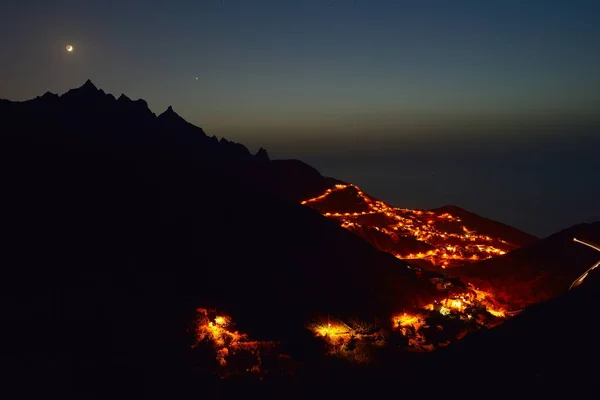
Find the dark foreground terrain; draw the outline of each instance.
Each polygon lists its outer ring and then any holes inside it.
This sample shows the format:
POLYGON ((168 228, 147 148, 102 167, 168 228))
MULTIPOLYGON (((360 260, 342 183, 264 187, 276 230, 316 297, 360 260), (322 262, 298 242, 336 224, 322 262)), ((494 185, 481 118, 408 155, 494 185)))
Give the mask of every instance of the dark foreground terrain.
POLYGON ((362 397, 375 395, 489 397, 502 394, 548 396, 563 388, 572 394, 595 385, 593 365, 600 354, 595 334, 598 282, 593 274, 578 288, 548 303, 529 309, 505 324, 428 355, 403 353, 387 346, 370 366, 360 366, 325 356, 304 324, 315 314, 333 313, 385 320, 396 311, 430 302, 438 295, 429 281, 417 278, 404 262, 380 251, 298 201, 319 194, 333 183, 300 162, 271 162, 264 151, 252 156, 242 145, 210 138, 169 111, 156 118, 143 102, 109 96, 89 84, 60 97, 49 94, 27 103, 0 102, 1 242, 0 314, 3 322, 0 361, 6 398, 155 398, 236 397, 258 394, 280 398, 362 397), (215 355, 192 349, 193 335, 190 328, 197 307, 221 307, 234 315, 240 329, 257 339, 283 341, 287 352, 298 365, 296 374, 273 374, 259 381, 254 374, 222 380, 204 367, 215 355))
POLYGON ((316 212, 300 205, 298 198, 315 194, 331 183, 302 162, 271 162, 264 150, 253 156, 242 145, 206 136, 201 129, 189 125, 170 109, 156 118, 142 101, 111 97, 89 83, 60 96, 48 94, 25 103, 0 102, 0 164, 2 190, 1 261, 3 273, 0 312, 3 318, 2 365, 20 390, 74 390, 110 397, 178 396, 178 392, 195 393, 196 380, 189 328, 197 307, 219 307, 236 316, 239 328, 257 340, 284 340, 291 355, 302 355, 306 324, 314 314, 330 313, 388 320, 393 312, 431 299, 436 293, 430 282, 418 280, 403 262, 373 247, 316 212), (293 177, 297 186, 288 185, 293 177))

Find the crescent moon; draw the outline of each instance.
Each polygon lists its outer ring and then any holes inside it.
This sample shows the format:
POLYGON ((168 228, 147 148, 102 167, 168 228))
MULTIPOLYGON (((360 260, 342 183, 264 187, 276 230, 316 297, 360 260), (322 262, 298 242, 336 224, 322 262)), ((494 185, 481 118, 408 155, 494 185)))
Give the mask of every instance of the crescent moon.
POLYGON ((74 49, 72 45, 67 45, 66 48, 67 52, 72 52, 74 49))

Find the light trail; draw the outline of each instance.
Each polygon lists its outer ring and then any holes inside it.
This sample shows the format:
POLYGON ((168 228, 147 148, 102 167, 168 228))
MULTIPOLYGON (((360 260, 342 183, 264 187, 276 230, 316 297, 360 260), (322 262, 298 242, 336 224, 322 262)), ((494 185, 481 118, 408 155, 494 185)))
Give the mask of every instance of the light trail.
MULTIPOLYGON (((569 290, 579 286, 585 279, 588 276, 589 272, 600 266, 600 261, 598 261, 591 267, 587 270, 579 277, 573 282, 569 288, 569 290)), ((574 242, 582 244, 591 248, 599 252, 600 252, 600 246, 588 241, 575 238, 573 240, 574 242)))
POLYGON ((594 249, 599 252, 600 252, 600 246, 588 241, 575 238, 574 237, 573 241, 579 243, 580 243, 594 249))

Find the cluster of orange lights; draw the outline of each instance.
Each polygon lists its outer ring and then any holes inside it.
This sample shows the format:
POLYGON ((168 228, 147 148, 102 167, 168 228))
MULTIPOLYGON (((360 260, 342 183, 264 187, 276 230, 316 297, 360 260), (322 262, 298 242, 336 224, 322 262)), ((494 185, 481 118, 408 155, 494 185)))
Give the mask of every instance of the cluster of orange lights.
MULTIPOLYGON (((392 253, 398 258, 408 260, 423 260, 443 268, 486 259, 505 254, 512 247, 507 242, 481 234, 465 226, 461 219, 447 212, 437 213, 433 211, 415 210, 391 207, 383 202, 371 198, 355 185, 349 184, 339 184, 317 197, 303 201, 302 205, 307 205, 321 212, 324 216, 338 219, 342 227, 349 229, 365 227, 387 235, 394 239, 405 237, 411 237, 429 246, 429 250, 418 252, 392 253), (346 200, 356 197, 350 204, 356 205, 354 210, 343 212, 335 211, 337 199, 327 199, 334 193, 347 195, 346 200)), ((444 316, 453 316, 467 321, 474 317, 472 313, 486 312, 497 318, 504 318, 508 315, 493 299, 492 295, 471 287, 469 291, 425 306, 422 312, 413 313, 403 313, 392 317, 392 325, 394 329, 399 329, 404 336, 409 336, 409 346, 423 350, 433 350, 434 347, 426 343, 424 337, 419 333, 419 329, 424 326, 428 313, 435 310, 444 316)), ((351 334, 345 327, 320 325, 311 327, 315 334, 334 341, 351 334)))
MULTIPOLYGON (((449 316, 453 315, 461 320, 468 321, 472 320, 478 324, 486 324, 477 319, 476 314, 484 311, 499 319, 504 319, 509 316, 503 309, 497 308, 490 294, 473 288, 470 292, 454 296, 423 307, 424 312, 410 313, 401 313, 392 317, 392 325, 393 329, 397 329, 405 336, 409 339, 409 345, 413 350, 426 351, 431 351, 436 348, 430 344, 427 344, 426 338, 420 333, 420 328, 426 326, 428 312, 437 311, 443 316, 449 316)), ((462 336, 456 338, 459 340, 462 336)))
MULTIPOLYGON (((253 359, 252 364, 245 367, 245 372, 261 374, 261 355, 274 354, 279 343, 271 342, 250 341, 247 335, 234 330, 231 317, 219 315, 210 318, 207 310, 201 308, 197 310, 199 316, 196 328, 196 342, 193 347, 207 341, 214 349, 221 369, 221 376, 226 377, 232 375, 231 361, 237 356, 253 359)), ((428 343, 419 330, 426 325, 428 313, 435 310, 444 316, 452 314, 459 316, 461 320, 470 320, 475 309, 483 310, 500 319, 507 316, 503 310, 494 308, 494 303, 490 294, 473 288, 470 292, 445 299, 423 307, 422 312, 412 313, 403 313, 392 316, 392 328, 397 329, 408 338, 409 349, 420 351, 432 351, 436 347, 428 343)), ((364 347, 385 346, 385 339, 377 329, 367 329, 348 325, 342 321, 328 318, 327 322, 313 323, 306 326, 317 336, 325 340, 328 346, 327 354, 344 358, 356 362, 370 362, 370 357, 364 353, 364 347), (351 342, 360 342, 359 346, 350 347, 351 342)))
MULTIPOLYGON (((328 217, 335 218, 347 229, 366 227, 390 236, 394 242, 403 237, 411 237, 423 243, 429 250, 413 253, 393 254, 398 258, 410 260, 423 260, 442 267, 477 261, 504 254, 511 247, 508 243, 476 232, 467 228, 459 218, 448 213, 397 208, 392 207, 365 194, 355 185, 335 185, 319 196, 301 202, 316 209, 328 217), (332 204, 327 203, 330 194, 345 192, 350 195, 359 197, 353 202, 358 208, 351 212, 338 212, 332 204)), ((495 317, 502 319, 511 315, 497 305, 492 295, 472 287, 468 291, 430 304, 413 313, 402 313, 391 317, 392 328, 398 330, 408 338, 409 347, 421 350, 433 350, 434 346, 427 344, 421 328, 425 326, 430 312, 437 311, 444 316, 469 320, 477 314, 485 311, 495 317)), ((279 343, 252 341, 244 334, 234 330, 231 318, 201 308, 197 310, 199 318, 195 328, 196 345, 207 343, 214 348, 217 362, 225 372, 238 355, 243 354, 244 359, 253 358, 253 365, 246 367, 245 371, 261 373, 261 354, 274 351, 279 343)), ((356 351, 356 341, 362 341, 362 346, 379 346, 386 341, 376 329, 363 329, 348 325, 341 321, 327 318, 327 322, 313 323, 307 326, 316 336, 326 341, 328 345, 328 354, 341 356, 358 361, 365 360, 364 355, 356 351)))
POLYGON ((327 355, 339 357, 355 363, 367 363, 371 361, 371 357, 368 351, 364 350, 373 347, 380 347, 385 345, 385 339, 378 330, 365 323, 362 327, 356 326, 350 326, 342 321, 337 319, 330 319, 329 316, 327 322, 315 322, 305 326, 317 337, 325 341, 327 345, 327 355))
MULTIPOLYGON (((423 309, 429 311, 437 310, 443 315, 448 315, 452 313, 456 313, 464 319, 471 319, 473 315, 467 312, 476 307, 484 310, 495 317, 500 318, 506 318, 507 314, 505 310, 497 306, 493 299, 492 295, 486 292, 473 288, 470 292, 465 293, 437 301, 435 303, 426 305, 423 309)), ((412 326, 418 329, 424 318, 424 314, 414 314, 403 313, 392 317, 393 327, 396 328, 404 326, 412 326)))
POLYGON ((195 344, 191 347, 195 347, 204 342, 208 342, 213 346, 216 353, 216 358, 219 364, 222 368, 222 377, 227 376, 230 371, 227 367, 231 358, 242 354, 254 358, 253 365, 247 367, 245 372, 261 373, 261 359, 260 354, 262 350, 271 350, 278 344, 274 342, 267 342, 253 341, 249 340, 248 336, 232 329, 232 321, 230 317, 218 315, 211 320, 208 310, 203 308, 197 308, 198 321, 195 328, 195 344))
POLYGON ((441 300, 435 304, 430 304, 424 307, 425 309, 432 310, 437 306, 440 308, 440 311, 444 316, 452 312, 464 313, 468 308, 478 305, 483 308, 492 315, 499 318, 506 318, 506 312, 501 308, 497 306, 491 294, 474 288, 471 288, 470 292, 465 293, 441 300))
MULTIPOLYGON (((470 290, 435 302, 427 305, 417 312, 405 312, 392 316, 391 320, 393 329, 398 330, 408 339, 408 348, 417 351, 433 351, 436 347, 427 343, 427 339, 420 330, 423 327, 427 327, 427 319, 431 312, 436 311, 445 317, 459 318, 461 320, 486 325, 491 321, 495 324, 508 317, 507 313, 500 307, 498 307, 491 294, 475 288, 470 285, 470 290), (496 319, 478 319, 478 315, 488 313, 496 319)), ((330 355, 340 355, 340 350, 353 338, 361 339, 368 337, 373 337, 373 333, 359 332, 355 329, 338 320, 332 321, 325 323, 314 323, 307 326, 316 336, 325 340, 330 346, 330 355)), ((343 356, 350 359, 356 354, 345 352, 343 356)))
POLYGON ((410 253, 398 253, 394 254, 397 258, 411 260, 424 260, 444 268, 454 265, 482 260, 506 253, 510 245, 504 241, 480 234, 467 228, 459 218, 448 213, 438 213, 431 211, 415 210, 391 207, 383 202, 371 198, 363 192, 355 185, 350 184, 346 185, 340 184, 327 190, 322 195, 301 202, 318 210, 328 217, 339 219, 342 226, 348 229, 366 226, 393 237, 412 237, 432 247, 429 251, 410 253), (331 194, 344 191, 359 197, 361 204, 367 207, 369 211, 338 212, 325 208, 333 206, 322 204, 331 194), (377 223, 361 218, 370 215, 380 215, 386 217, 383 223, 379 218, 377 223), (451 232, 440 225, 449 224, 455 225, 451 232))
POLYGON ((412 326, 418 329, 423 321, 421 315, 414 315, 406 313, 403 313, 392 317, 393 328, 396 329, 401 327, 412 326))

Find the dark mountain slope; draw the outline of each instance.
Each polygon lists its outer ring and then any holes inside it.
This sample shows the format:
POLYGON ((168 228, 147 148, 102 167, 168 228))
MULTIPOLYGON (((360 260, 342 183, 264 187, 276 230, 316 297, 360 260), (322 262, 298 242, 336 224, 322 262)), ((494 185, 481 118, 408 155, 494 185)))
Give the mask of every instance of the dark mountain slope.
POLYGON ((388 319, 391 312, 429 299, 435 294, 427 282, 419 282, 400 260, 379 251, 311 209, 283 199, 259 172, 265 157, 256 160, 239 145, 191 134, 193 126, 171 127, 166 117, 156 118, 142 103, 116 99, 87 84, 60 97, 47 95, 26 103, 0 103, 0 164, 2 190, 0 235, 3 245, 0 263, 3 273, 0 305, 6 328, 1 352, 8 371, 32 368, 34 377, 56 364, 61 384, 111 393, 118 388, 123 397, 170 397, 187 388, 189 344, 185 329, 196 306, 216 306, 234 316, 239 328, 254 337, 293 341, 311 315, 329 313, 388 319), (40 362, 15 367, 18 359, 33 359, 40 362))
POLYGON ((388 252, 414 265, 436 272, 503 254, 536 241, 535 237, 498 222, 490 220, 454 206, 449 206, 433 210, 420 210, 394 207, 365 193, 356 185, 339 182, 311 198, 305 199, 304 204, 335 220, 380 250, 388 252))
POLYGON ((472 335, 462 341, 457 342, 438 354, 431 357, 441 367, 449 371, 461 372, 444 376, 448 382, 459 377, 457 375, 468 376, 471 382, 477 382, 482 387, 498 386, 507 392, 529 390, 529 394, 541 397, 556 394, 558 390, 565 390, 571 396, 585 394, 589 395, 589 391, 598 388, 597 370, 594 366, 600 356, 600 347, 597 338, 597 310, 600 305, 600 277, 595 269, 581 286, 550 301, 531 308, 496 329, 472 335), (484 355, 476 368, 467 361, 477 355, 484 355))
POLYGON ((532 235, 517 229, 513 227, 481 216, 456 206, 448 205, 435 209, 430 210, 439 213, 448 213, 460 218, 466 225, 479 233, 501 238, 511 244, 520 247, 530 245, 536 242, 538 238, 532 235))
POLYGON ((6 136, 17 126, 20 132, 40 132, 56 125, 63 127, 62 133, 78 140, 83 139, 78 127, 82 121, 87 122, 85 137, 87 141, 95 141, 95 147, 106 140, 117 140, 121 146, 128 144, 135 147, 155 145, 175 151, 188 162, 206 168, 215 168, 227 176, 237 176, 264 190, 297 203, 301 200, 325 189, 339 181, 321 176, 315 169, 298 160, 270 160, 264 148, 253 157, 243 144, 207 136, 202 129, 187 122, 170 107, 157 117, 149 110, 144 100, 133 101, 123 94, 115 101, 114 96, 105 93, 88 80, 82 87, 74 89, 60 96, 48 93, 28 101, 14 102, 0 99, 0 113, 4 119, 0 123, 0 128, 6 136), (118 132, 107 132, 104 128, 115 124, 120 127, 118 132))
POLYGON ((297 203, 302 201, 319 195, 336 184, 343 184, 343 182, 333 178, 325 178, 313 167, 299 160, 272 160, 271 162, 263 164, 260 170, 260 174, 266 177, 266 181, 270 187, 274 188, 275 192, 297 203))
POLYGON ((512 304, 516 309, 553 298, 568 289, 572 282, 576 279, 598 259, 598 253, 588 247, 573 242, 573 237, 590 240, 596 242, 600 242, 600 222, 577 225, 547 237, 530 246, 515 250, 505 255, 469 265, 452 269, 452 273, 468 280, 486 290, 494 290, 498 299, 512 304))
POLYGON ((387 359, 372 369, 341 368, 333 373, 324 368, 317 370, 305 386, 301 387, 306 398, 312 393, 351 397, 382 396, 396 392, 418 393, 425 398, 442 398, 452 394, 464 399, 478 399, 482 398, 505 399, 514 396, 524 396, 532 398, 554 398, 558 393, 577 398, 587 398, 600 387, 595 366, 600 353, 600 347, 597 337, 597 310, 600 305, 600 271, 594 270, 581 286, 550 301, 534 306, 496 328, 471 334, 447 347, 428 354, 389 354, 387 359))

